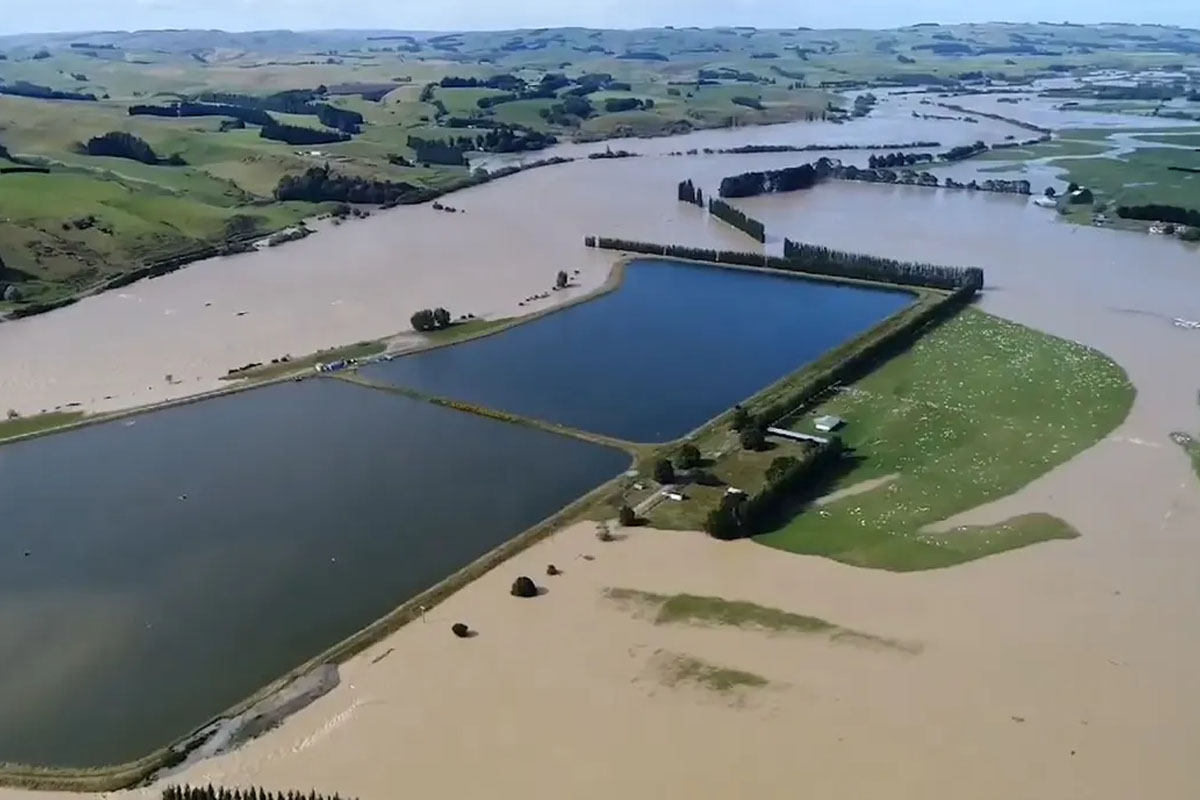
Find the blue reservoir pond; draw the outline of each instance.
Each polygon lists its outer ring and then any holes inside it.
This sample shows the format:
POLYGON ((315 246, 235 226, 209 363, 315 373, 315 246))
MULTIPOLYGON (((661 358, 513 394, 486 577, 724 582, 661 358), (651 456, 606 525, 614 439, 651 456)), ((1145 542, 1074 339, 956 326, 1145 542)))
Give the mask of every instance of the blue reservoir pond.
POLYGON ((85 766, 116 763, 142 756, 177 738, 630 466, 630 456, 620 451, 328 379, 269 387, 0 447, 0 762, 85 766))
MULTIPOLYGON (((625 469, 628 453, 331 379, 276 385, 0 446, 0 762, 92 767, 136 759, 174 740, 625 469)), ((631 263, 619 290, 492 336, 365 367, 368 378, 636 441, 672 440, 912 302, 912 294, 668 262, 631 263)))
POLYGON ((631 262, 621 286, 614 292, 481 339, 374 364, 362 369, 363 376, 378 381, 636 442, 662 442, 681 437, 738 402, 871 327, 915 300, 911 293, 665 261, 631 262))

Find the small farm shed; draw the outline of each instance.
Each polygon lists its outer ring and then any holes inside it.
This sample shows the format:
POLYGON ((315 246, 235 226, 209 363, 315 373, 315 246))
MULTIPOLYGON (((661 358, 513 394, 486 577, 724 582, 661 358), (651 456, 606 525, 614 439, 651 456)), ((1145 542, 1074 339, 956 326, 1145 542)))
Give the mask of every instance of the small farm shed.
POLYGON ((845 424, 844 420, 838 417, 830 415, 824 415, 815 420, 814 425, 817 430, 823 432, 832 432, 837 430, 845 424))

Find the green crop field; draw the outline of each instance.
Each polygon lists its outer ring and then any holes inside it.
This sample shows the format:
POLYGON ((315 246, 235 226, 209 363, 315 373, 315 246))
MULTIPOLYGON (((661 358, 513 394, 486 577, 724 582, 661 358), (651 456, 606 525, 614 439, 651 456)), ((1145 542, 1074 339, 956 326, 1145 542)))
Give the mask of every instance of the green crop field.
POLYGON ((1200 173, 1172 170, 1171 166, 1200 170, 1200 153, 1178 148, 1148 147, 1135 150, 1118 158, 1065 158, 1051 161, 1049 165, 1065 169, 1066 179, 1092 189, 1098 202, 1110 202, 1115 205, 1164 204, 1200 209, 1200 173))
POLYGON ((1180 432, 1174 432, 1171 436, 1174 441, 1179 445, 1190 458, 1196 473, 1200 478, 1200 440, 1186 433, 1180 432))
MULTIPOLYGON (((1101 440, 1126 418, 1135 393, 1122 369, 1097 352, 970 309, 923 337, 914 347, 812 411, 814 415, 834 414, 848 421, 843 436, 855 463, 832 488, 846 490, 877 479, 879 486, 805 509, 777 530, 757 538, 762 544, 798 553, 824 556, 853 565, 899 571, 939 568, 1047 540, 1073 538, 1076 534, 1065 522, 1044 514, 1031 514, 993 525, 958 527, 938 533, 928 527, 1013 492, 1101 440)), ((811 416, 792 427, 811 430, 811 416)))
POLYGON ((1200 133, 1196 132, 1184 132, 1186 133, 1174 134, 1163 133, 1139 135, 1137 138, 1142 141, 1161 144, 1167 144, 1193 148, 1200 152, 1200 133))
POLYGON ((1047 158, 1099 155, 1112 149, 1112 145, 1090 141, 1064 138, 1057 138, 1051 141, 1019 148, 991 150, 976 157, 980 161, 1023 161, 1047 158))

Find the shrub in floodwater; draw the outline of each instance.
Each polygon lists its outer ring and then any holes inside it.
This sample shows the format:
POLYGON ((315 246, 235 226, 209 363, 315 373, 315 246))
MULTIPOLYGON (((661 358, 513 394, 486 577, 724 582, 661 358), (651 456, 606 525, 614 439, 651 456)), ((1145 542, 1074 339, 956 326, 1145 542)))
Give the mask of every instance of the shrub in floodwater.
POLYGON ((469 627, 465 624, 460 622, 452 624, 451 629, 455 636, 459 638, 468 638, 471 632, 469 627))
POLYGON ((520 576, 513 583, 510 592, 513 596, 523 598, 532 598, 538 596, 538 590, 536 584, 528 576, 520 576))

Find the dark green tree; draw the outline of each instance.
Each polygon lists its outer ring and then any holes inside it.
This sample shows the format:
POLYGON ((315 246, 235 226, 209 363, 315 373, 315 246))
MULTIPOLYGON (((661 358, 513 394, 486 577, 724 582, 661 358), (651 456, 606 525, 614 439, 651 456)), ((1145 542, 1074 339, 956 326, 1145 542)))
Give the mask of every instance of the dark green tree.
POLYGON ((796 458, 789 456, 781 456, 775 458, 768 467, 765 473, 765 477, 768 484, 776 484, 792 470, 796 468, 798 462, 796 458))
POLYGON ((738 431, 743 430, 749 426, 752 420, 749 414, 744 407, 739 405, 734 408, 731 426, 733 430, 738 431))
POLYGON ((675 479, 675 473, 674 468, 670 461, 665 459, 661 459, 655 462, 653 473, 654 480, 661 484, 665 485, 674 483, 675 479))
POLYGON ((87 154, 93 156, 105 156, 125 158, 151 165, 160 164, 160 159, 151 147, 142 139, 127 132, 113 131, 90 139, 83 148, 87 154))
POLYGON ((451 323, 451 316, 449 311, 440 307, 433 310, 432 315, 432 319, 434 327, 439 329, 448 327, 451 323))
POLYGON ((740 443, 743 449, 753 451, 760 451, 765 449, 766 445, 766 441, 764 431, 756 425, 751 425, 740 430, 740 443))
POLYGON ((423 309, 414 313, 411 318, 411 324, 414 330, 421 332, 425 332, 434 330, 436 326, 434 320, 433 310, 423 309))
POLYGON ((698 467, 701 461, 701 454, 698 448, 690 442, 682 446, 677 457, 676 462, 679 469, 690 470, 698 467))
POLYGON ((569 277, 567 272, 561 270, 557 273, 555 286, 560 289, 566 288, 569 283, 569 277))
POLYGON ((723 497, 719 506, 711 511, 707 515, 704 525, 705 531, 715 538, 721 540, 728 541, 740 538, 745 535, 742 519, 742 513, 746 498, 743 494, 729 493, 723 497))

